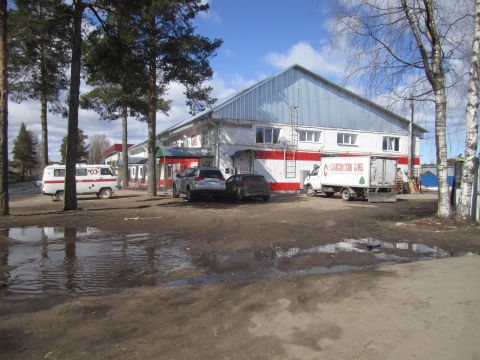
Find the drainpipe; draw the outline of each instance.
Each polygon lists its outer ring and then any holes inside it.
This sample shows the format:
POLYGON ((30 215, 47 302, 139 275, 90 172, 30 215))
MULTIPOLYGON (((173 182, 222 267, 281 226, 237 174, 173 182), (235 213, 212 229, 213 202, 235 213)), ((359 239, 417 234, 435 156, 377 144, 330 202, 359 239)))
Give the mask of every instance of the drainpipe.
POLYGON ((217 131, 216 131, 215 150, 216 156, 215 154, 216 160, 216 167, 219 168, 219 157, 220 153, 219 148, 219 126, 211 121, 210 116, 207 116, 207 121, 216 127, 217 131))

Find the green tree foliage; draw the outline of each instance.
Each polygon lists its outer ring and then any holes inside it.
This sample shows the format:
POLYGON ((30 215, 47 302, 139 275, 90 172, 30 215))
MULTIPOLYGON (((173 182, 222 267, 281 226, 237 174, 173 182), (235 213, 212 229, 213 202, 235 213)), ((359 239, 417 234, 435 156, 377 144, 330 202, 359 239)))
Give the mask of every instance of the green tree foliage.
POLYGON ((36 168, 37 163, 37 159, 36 148, 37 144, 36 140, 29 131, 27 131, 25 124, 22 122, 17 138, 13 141, 13 145, 12 155, 13 159, 12 164, 15 167, 20 169, 21 181, 25 181, 25 173, 36 168))
POLYGON ((21 102, 29 98, 40 101, 41 105, 40 119, 42 126, 42 161, 44 165, 48 164, 48 139, 47 116, 48 102, 52 105, 49 111, 56 112, 63 110, 59 100, 61 93, 68 88, 68 79, 65 71, 69 64, 71 24, 71 16, 69 8, 62 0, 16 0, 16 7, 9 12, 9 90, 11 99, 17 102, 21 102))
MULTIPOLYGON (((86 163, 88 159, 89 153, 89 146, 86 142, 88 138, 88 136, 84 134, 82 130, 78 129, 77 136, 78 140, 76 148, 76 157, 74 163, 75 166, 78 163, 86 163)), ((60 151, 61 157, 61 163, 66 165, 67 158, 66 154, 67 150, 67 135, 62 140, 60 151)))

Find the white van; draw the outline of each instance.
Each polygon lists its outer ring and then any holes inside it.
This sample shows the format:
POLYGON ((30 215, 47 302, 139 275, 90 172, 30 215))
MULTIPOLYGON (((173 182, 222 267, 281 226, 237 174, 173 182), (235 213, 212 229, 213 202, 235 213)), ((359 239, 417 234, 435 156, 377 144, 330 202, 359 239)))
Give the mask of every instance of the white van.
MULTIPOLYGON (((102 199, 110 199, 114 191, 119 189, 118 179, 113 170, 109 165, 96 165, 76 164, 76 190, 78 195, 85 194, 95 194, 102 199)), ((63 201, 64 195, 65 173, 65 165, 51 165, 44 168, 42 187, 42 193, 46 195, 51 195, 54 199, 63 201)))

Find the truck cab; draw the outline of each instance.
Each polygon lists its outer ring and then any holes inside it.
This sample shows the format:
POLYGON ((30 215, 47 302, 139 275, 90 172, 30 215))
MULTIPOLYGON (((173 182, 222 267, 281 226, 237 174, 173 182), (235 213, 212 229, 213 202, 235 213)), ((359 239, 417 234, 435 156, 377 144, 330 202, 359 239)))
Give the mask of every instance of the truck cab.
POLYGON ((304 183, 304 190, 307 196, 313 197, 318 193, 316 192, 321 192, 322 188, 321 183, 320 167, 318 164, 315 164, 313 169, 307 177, 305 178, 304 183))

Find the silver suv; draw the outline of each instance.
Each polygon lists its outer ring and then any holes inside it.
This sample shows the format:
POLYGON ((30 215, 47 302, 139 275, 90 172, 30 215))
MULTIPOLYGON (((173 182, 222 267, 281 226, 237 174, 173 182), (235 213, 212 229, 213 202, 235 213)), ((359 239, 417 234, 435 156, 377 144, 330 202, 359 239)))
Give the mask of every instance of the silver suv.
POLYGON ((200 167, 196 168, 188 168, 180 175, 177 174, 173 186, 173 197, 178 198, 181 194, 185 194, 189 202, 200 196, 214 196, 215 199, 220 199, 223 197, 225 189, 225 179, 219 168, 209 167, 200 167))

